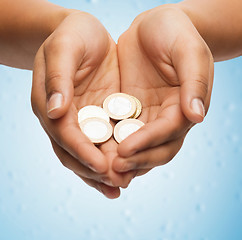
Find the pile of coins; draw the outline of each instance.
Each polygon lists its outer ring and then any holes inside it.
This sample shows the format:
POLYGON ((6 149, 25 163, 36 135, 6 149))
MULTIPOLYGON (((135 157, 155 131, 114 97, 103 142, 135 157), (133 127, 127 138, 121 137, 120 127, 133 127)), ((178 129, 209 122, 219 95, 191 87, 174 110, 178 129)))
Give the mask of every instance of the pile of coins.
POLYGON ((103 104, 103 108, 98 106, 92 105, 86 106, 81 109, 78 114, 78 121, 81 129, 84 134, 95 144, 101 144, 107 141, 114 135, 115 140, 119 143, 142 127, 144 123, 137 119, 140 115, 142 111, 142 106, 140 101, 135 97, 122 93, 114 93, 109 96, 105 99, 103 104), (115 125, 114 130, 110 122, 110 118, 115 121, 120 121, 115 125))

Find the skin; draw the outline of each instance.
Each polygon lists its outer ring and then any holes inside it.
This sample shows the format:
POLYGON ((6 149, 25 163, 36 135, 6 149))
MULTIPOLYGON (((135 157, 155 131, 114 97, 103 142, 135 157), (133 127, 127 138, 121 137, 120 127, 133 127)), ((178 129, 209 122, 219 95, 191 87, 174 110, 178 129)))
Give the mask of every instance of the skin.
POLYGON ((239 0, 212 0, 214 1, 206 0, 185 0, 176 5, 177 7, 183 11, 191 20, 194 25, 209 47, 213 55, 215 61, 222 61, 234 58, 242 55, 242 46, 241 42, 242 34, 242 30, 241 26, 242 18, 241 12, 242 6, 242 2, 239 0))
POLYGON ((209 106, 213 81, 213 61, 222 61, 242 55, 242 30, 240 26, 242 1, 215 1, 187 0, 177 4, 164 5, 143 13, 137 17, 129 29, 120 37, 118 48, 121 78, 121 90, 132 93, 142 101, 144 109, 140 119, 147 123, 142 129, 125 140, 118 147, 119 156, 114 160, 113 169, 119 172, 134 170, 139 170, 137 175, 142 175, 154 167, 165 164, 170 161, 179 150, 186 134, 193 125, 204 120, 193 112, 191 106, 191 100, 195 98, 202 100, 206 113, 209 106))
POLYGON ((203 120, 203 116, 193 112, 190 103, 193 98, 198 98, 203 99, 207 111, 209 105, 213 79, 213 59, 209 49, 187 16, 180 10, 168 7, 159 7, 146 12, 137 17, 129 29, 120 38, 118 44, 118 53, 120 65, 121 81, 121 91, 130 93, 135 96, 142 102, 143 109, 140 120, 147 124, 137 132, 126 139, 119 145, 118 150, 119 155, 115 160, 113 164, 114 171, 125 172, 129 170, 141 170, 137 175, 141 175, 144 170, 148 171, 156 166, 163 165, 170 161, 174 157, 181 147, 184 139, 194 122, 199 122, 203 120))
POLYGON ((109 198, 117 198, 120 194, 120 187, 126 188, 133 177, 145 174, 154 167, 165 164, 171 160, 179 150, 188 131, 197 123, 203 120, 208 109, 211 95, 213 78, 213 60, 220 61, 240 56, 242 51, 242 31, 240 26, 242 2, 238 0, 189 0, 176 4, 163 5, 145 12, 138 16, 128 30, 119 39, 118 48, 105 29, 97 19, 90 15, 79 11, 66 9, 42 0, 0 0, 0 64, 27 69, 34 69, 33 78, 32 101, 33 110, 49 137, 54 149, 62 164, 71 170, 88 184, 101 192, 109 198), (140 119, 146 123, 145 127, 125 140, 118 146, 113 139, 100 146, 96 147, 83 135, 78 126, 77 113, 80 108, 90 104, 100 105, 108 94, 121 91, 136 96, 142 102, 143 110, 140 119))
POLYGON ((35 56, 40 46, 45 40, 56 28, 60 23, 70 12, 70 10, 61 7, 44 0, 0 0, 0 7, 0 63, 9 66, 24 69, 32 70, 35 56))
POLYGON ((117 143, 112 138, 107 142, 98 147, 94 146, 85 135, 81 132, 78 122, 78 111, 83 107, 89 105, 101 105, 106 97, 112 93, 120 91, 120 84, 118 63, 116 45, 100 22, 94 17, 89 14, 77 11, 69 15, 46 40, 42 45, 36 55, 34 67, 32 94, 32 107, 42 126, 50 138, 53 148, 63 165, 71 170, 85 181, 89 185, 97 189, 109 198, 117 198, 120 193, 119 187, 127 187, 128 185, 131 173, 122 174, 114 172, 111 167, 112 161, 117 155, 117 143), (46 105, 46 100, 56 93, 62 94, 63 102, 62 107, 56 108, 48 113, 48 102, 46 105))

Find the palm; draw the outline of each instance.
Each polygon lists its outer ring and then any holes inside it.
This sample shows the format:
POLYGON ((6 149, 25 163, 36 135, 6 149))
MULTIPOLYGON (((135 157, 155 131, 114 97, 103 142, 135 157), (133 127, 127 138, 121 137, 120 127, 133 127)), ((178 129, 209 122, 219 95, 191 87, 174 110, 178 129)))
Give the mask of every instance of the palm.
MULTIPOLYGON (((120 81, 116 45, 101 24, 94 18, 86 14, 74 14, 67 18, 53 34, 47 39, 38 52, 36 59, 33 81, 32 101, 34 110, 39 118, 42 125, 49 136, 55 151, 57 155, 63 164, 72 170, 91 186, 98 187, 98 182, 102 176, 91 171, 87 166, 92 166, 93 162, 99 169, 106 169, 103 160, 106 159, 106 163, 111 166, 112 160, 117 154, 117 144, 112 138, 106 143, 99 147, 100 151, 84 136, 79 127, 77 114, 79 109, 87 105, 102 105, 104 99, 112 93, 120 91, 120 81), (71 103, 71 107, 67 111, 65 115, 57 120, 53 121, 48 118, 46 114, 46 96, 45 79, 49 65, 48 60, 56 55, 54 51, 61 53, 62 57, 56 57, 56 61, 64 62, 65 58, 65 54, 68 55, 68 47, 71 51, 73 56, 65 63, 69 65, 66 69, 68 71, 74 64, 79 66, 74 76, 74 81, 69 84, 74 85, 74 96, 71 103), (65 35, 63 43, 59 40, 65 35), (47 61, 45 53, 49 53, 47 61), (80 26, 78 32, 75 26, 80 26), (67 28, 69 32, 67 36, 66 33, 67 28), (77 25, 72 23, 77 21, 77 25), (76 62, 71 62, 74 58, 76 62)), ((122 182, 122 174, 114 173, 109 166, 109 171, 104 175, 122 182)), ((106 188, 107 191, 111 190, 106 188)))
MULTIPOLYGON (((83 73, 83 70, 78 70, 76 75, 75 82, 75 90, 73 102, 73 117, 77 118, 77 114, 78 110, 85 106, 90 105, 94 105, 101 106, 105 98, 109 95, 116 92, 120 92, 120 83, 118 63, 117 56, 116 45, 112 39, 109 39, 109 43, 106 45, 109 49, 98 49, 102 52, 108 52, 106 56, 99 62, 95 63, 97 64, 91 68, 87 69, 87 72, 84 74, 88 75, 80 81, 80 78, 83 73)), ((117 155, 117 143, 112 137, 109 141, 103 144, 99 147, 109 162, 110 166, 113 158, 117 155)), ((109 170, 109 175, 113 176, 109 170)), ((95 55, 92 56, 95 58, 95 55)))
MULTIPOLYGON (((158 50, 150 51, 150 46, 152 46, 152 42, 146 41, 141 42, 141 40, 137 35, 136 29, 131 29, 122 36, 119 42, 119 56, 121 68, 121 90, 133 94, 141 100, 143 107, 143 111, 140 119, 146 123, 151 122, 159 118, 165 118, 169 116, 173 118, 181 121, 185 124, 188 123, 181 110, 180 103, 180 87, 177 75, 173 66, 164 59, 158 64, 163 67, 163 71, 158 70, 158 66, 152 61, 157 57, 153 54, 158 50)), ((165 45, 164 47, 164 55, 166 55, 165 45)), ((142 33, 138 36, 142 37, 142 33)))
MULTIPOLYGON (((184 138, 191 125, 182 112, 180 101, 180 92, 181 88, 177 74, 173 65, 171 57, 169 53, 169 47, 164 40, 157 44, 151 34, 144 31, 140 26, 138 30, 139 20, 138 18, 126 33, 120 37, 118 45, 118 52, 120 65, 121 83, 121 91, 136 96, 142 103, 143 109, 140 120, 146 123, 146 130, 143 135, 139 135, 136 139, 134 137, 120 145, 119 149, 123 156, 130 156, 132 149, 147 150, 146 159, 143 166, 150 166, 147 163, 149 156, 149 148, 157 147, 162 144, 173 142, 177 146, 173 148, 177 154, 181 146, 184 138)), ((141 175, 147 172, 152 167, 145 167, 137 175, 141 175)), ((158 165, 166 163, 165 161, 156 160, 158 165)), ((137 160, 143 156, 137 154, 137 160)), ((167 42, 171 43, 170 38, 167 42)), ((157 159, 160 157, 153 157, 157 159)))
MULTIPOLYGON (((120 81, 116 45, 114 41, 109 37, 109 41, 106 45, 106 49, 99 47, 99 53, 107 53, 104 58, 100 58, 100 61, 96 62, 96 59, 100 57, 95 55, 98 53, 91 54, 88 61, 96 63, 90 67, 83 69, 83 64, 85 67, 85 62, 83 63, 81 68, 77 71, 75 78, 75 86, 73 102, 72 106, 70 110, 70 116, 73 121, 77 121, 77 114, 80 109, 85 106, 89 105, 93 105, 102 106, 104 99, 109 95, 116 92, 120 92, 120 81)), ((126 174, 119 174, 113 171, 111 167, 113 159, 117 156, 117 142, 112 138, 105 143, 97 147, 101 150, 105 158, 108 162, 109 168, 107 175, 112 181, 115 185, 122 186, 127 186, 127 182, 129 182, 130 177, 126 174)), ((115 124, 112 122, 113 126, 115 124)))

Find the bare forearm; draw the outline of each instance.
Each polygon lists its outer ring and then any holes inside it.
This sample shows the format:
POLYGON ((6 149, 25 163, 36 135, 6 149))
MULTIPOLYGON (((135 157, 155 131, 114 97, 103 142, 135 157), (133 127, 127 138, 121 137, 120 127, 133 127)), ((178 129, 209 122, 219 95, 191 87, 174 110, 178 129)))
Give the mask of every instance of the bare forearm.
POLYGON ((38 49, 43 42, 66 16, 68 14, 68 10, 43 0, 0 0, 0 63, 6 65, 19 68, 32 69, 34 58, 38 49))
POLYGON ((178 4, 178 5, 190 18, 199 32, 206 42, 210 48, 213 54, 215 61, 220 61, 229 59, 240 56, 242 53, 242 13, 241 15, 242 7, 242 0, 186 0, 178 4))

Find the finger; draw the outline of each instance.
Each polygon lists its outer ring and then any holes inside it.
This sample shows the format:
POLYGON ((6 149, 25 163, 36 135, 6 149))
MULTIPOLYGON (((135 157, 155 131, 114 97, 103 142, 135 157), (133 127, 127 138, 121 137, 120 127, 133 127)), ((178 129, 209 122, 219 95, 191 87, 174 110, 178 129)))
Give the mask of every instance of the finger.
POLYGON ((133 170, 146 169, 148 169, 163 165, 171 161, 180 149, 183 143, 184 139, 183 137, 179 139, 157 147, 149 149, 145 151, 140 152, 128 158, 124 158, 118 157, 114 159, 113 164, 113 169, 116 171, 121 172, 125 172, 133 170))
POLYGON ((107 172, 108 166, 107 162, 104 156, 99 149, 97 149, 81 131, 78 125, 77 116, 77 111, 74 105, 71 106, 65 116, 59 119, 55 120, 49 119, 46 113, 46 106, 45 102, 46 98, 45 89, 45 82, 44 78, 45 74, 45 62, 43 52, 39 51, 36 57, 34 66, 33 79, 32 92, 31 97, 32 107, 34 112, 39 119, 41 123, 47 134, 51 136, 58 145, 64 149, 80 162, 87 167, 99 173, 107 172))
POLYGON ((102 153, 82 132, 78 124, 73 118, 73 112, 75 110, 73 105, 72 108, 67 112, 65 116, 60 119, 56 120, 51 120, 45 119, 43 124, 45 125, 52 138, 54 139, 56 143, 68 152, 75 158, 79 160, 79 162, 83 164, 87 167, 101 174, 106 172, 108 168, 108 164, 106 158, 102 153))
POLYGON ((97 182, 94 180, 88 179, 81 176, 79 176, 85 183, 92 187, 96 189, 108 198, 111 199, 115 199, 119 197, 120 195, 120 189, 117 187, 111 187, 106 185, 102 183, 97 182))
POLYGON ((181 85, 181 103, 182 109, 185 115, 190 121, 194 123, 198 123, 202 122, 208 109, 212 90, 213 77, 214 71, 212 54, 203 39, 198 34, 195 29, 191 29, 189 33, 185 33, 177 40, 172 52, 172 61, 174 65, 176 71, 181 85))
POLYGON ((151 171, 153 169, 144 169, 137 171, 137 173, 135 177, 143 176, 144 175, 151 171))
POLYGON ((77 42, 67 34, 63 35, 63 34, 50 39, 44 46, 44 54, 46 65, 46 69, 45 84, 47 100, 47 113, 49 118, 54 119, 59 118, 64 115, 70 106, 73 98, 74 90, 74 86, 73 86, 75 75, 82 61, 84 55, 84 51, 85 47, 81 40, 77 42))
MULTIPOLYGON (((127 171, 124 173, 116 173, 116 172, 108 174, 111 175, 108 178, 110 182, 111 179, 111 184, 107 184, 108 186, 119 187, 123 188, 124 189, 128 188, 129 185, 134 177, 136 176, 137 172, 136 170, 132 171, 127 171), (115 175, 119 174, 118 175, 120 176, 113 176, 115 175)), ((105 177, 103 182, 106 184, 105 181, 105 177)))
POLYGON ((175 139, 177 139, 186 133, 191 126, 191 123, 186 119, 181 111, 179 104, 175 104, 164 109, 157 119, 153 121, 146 124, 139 130, 133 134, 120 143, 118 147, 118 152, 120 156, 126 158, 131 156, 138 152, 146 149, 155 147, 175 139))
POLYGON ((109 186, 115 187, 119 187, 124 189, 128 187, 131 181, 134 177, 136 175, 136 171, 132 171, 125 173, 119 173, 112 171, 112 164, 113 160, 117 155, 118 157, 117 150, 117 142, 113 139, 109 139, 111 140, 105 143, 100 146, 100 149, 105 156, 109 164, 109 170, 105 176, 101 178, 101 182, 109 186))
POLYGON ((93 71, 94 67, 99 65, 106 55, 109 47, 110 39, 103 25, 94 17, 91 14, 83 13, 73 14, 66 18, 51 36, 45 44, 44 49, 46 65, 46 82, 47 104, 47 113, 50 118, 55 119, 64 115, 70 105, 73 95, 73 81, 78 68, 79 69, 78 76, 78 82, 82 81, 89 73, 93 71), (95 26, 92 28, 89 26, 95 26))
POLYGON ((64 166, 67 168, 80 176, 100 182, 100 180, 103 176, 94 172, 93 171, 86 167, 60 147, 51 139, 51 141, 54 151, 59 159, 63 165, 64 166))

